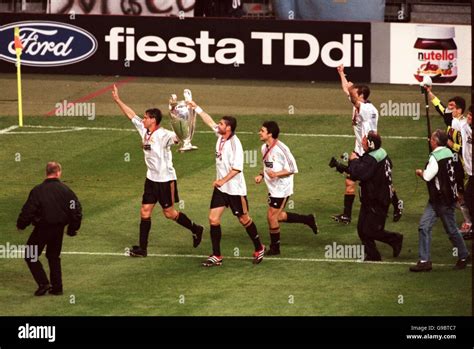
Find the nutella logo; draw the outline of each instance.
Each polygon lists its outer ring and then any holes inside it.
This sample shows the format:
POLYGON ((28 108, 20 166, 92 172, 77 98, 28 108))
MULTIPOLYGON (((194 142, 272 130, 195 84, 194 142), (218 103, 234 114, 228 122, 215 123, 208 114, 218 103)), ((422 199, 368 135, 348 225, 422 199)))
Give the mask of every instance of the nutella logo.
POLYGON ((417 39, 414 45, 417 54, 413 56, 414 66, 416 69, 414 76, 421 83, 425 76, 429 76, 433 83, 452 83, 457 77, 457 47, 454 40, 455 34, 455 28, 447 26, 417 25, 416 28, 417 39))
POLYGON ((451 51, 445 50, 441 50, 443 51, 419 52, 418 55, 418 60, 422 61, 427 60, 454 60, 455 56, 453 52, 451 51))

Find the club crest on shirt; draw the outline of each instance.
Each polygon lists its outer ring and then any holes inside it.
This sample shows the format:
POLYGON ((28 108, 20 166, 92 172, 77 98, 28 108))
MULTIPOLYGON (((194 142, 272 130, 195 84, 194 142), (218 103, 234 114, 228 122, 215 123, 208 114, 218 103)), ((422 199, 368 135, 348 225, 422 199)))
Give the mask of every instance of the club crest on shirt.
POLYGON ((273 168, 273 161, 264 161, 264 163, 265 167, 269 168, 273 168))
POLYGON ((151 134, 148 138, 145 134, 142 145, 144 150, 148 150, 149 151, 151 150, 151 146, 155 143, 154 139, 151 136, 151 134))

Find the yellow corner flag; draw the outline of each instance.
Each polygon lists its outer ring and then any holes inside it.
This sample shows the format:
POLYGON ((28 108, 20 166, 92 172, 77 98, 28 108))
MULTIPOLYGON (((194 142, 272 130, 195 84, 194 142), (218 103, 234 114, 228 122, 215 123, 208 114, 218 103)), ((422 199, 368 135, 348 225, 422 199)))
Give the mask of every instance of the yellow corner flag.
POLYGON ((23 125, 23 118, 22 101, 22 97, 21 74, 21 55, 23 47, 20 37, 19 31, 19 27, 15 27, 14 30, 14 43, 16 54, 17 77, 18 95, 18 102, 19 122, 19 126, 22 127, 23 125))

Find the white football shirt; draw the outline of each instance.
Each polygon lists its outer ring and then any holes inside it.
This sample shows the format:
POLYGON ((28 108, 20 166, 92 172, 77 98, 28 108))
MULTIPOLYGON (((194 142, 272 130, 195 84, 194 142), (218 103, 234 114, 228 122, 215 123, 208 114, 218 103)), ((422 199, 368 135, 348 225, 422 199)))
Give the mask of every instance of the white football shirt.
POLYGON ((243 172, 244 166, 244 154, 241 142, 235 134, 225 141, 222 136, 217 133, 217 124, 214 130, 218 138, 216 145, 216 164, 217 180, 224 178, 232 169, 240 171, 240 172, 222 186, 218 188, 221 192, 233 195, 246 196, 247 194, 246 184, 243 172))
POLYGON ((467 124, 467 118, 463 116, 455 119, 454 116, 451 122, 451 127, 456 130, 459 131, 461 131, 464 125, 467 124))
POLYGON ((462 125, 461 131, 462 143, 462 153, 464 164, 464 168, 466 173, 470 176, 472 176, 472 130, 470 125, 466 122, 462 125))
POLYGON ((294 180, 293 182, 293 174, 298 173, 298 170, 295 159, 287 146, 278 139, 273 146, 269 147, 265 144, 262 145, 261 152, 262 150, 263 164, 265 169, 264 174, 264 179, 271 197, 280 198, 285 198, 291 196, 293 193, 294 180), (271 170, 274 172, 285 170, 294 173, 286 177, 280 177, 270 178, 267 173, 267 170, 271 170))
POLYGON ((359 113, 355 107, 353 109, 353 126, 355 137, 355 146, 354 151, 361 156, 365 153, 362 146, 362 138, 367 135, 370 130, 377 131, 377 127, 378 119, 379 115, 377 110, 372 103, 360 103, 360 104, 359 113))
POLYGON ((147 168, 147 173, 146 177, 152 181, 157 182, 166 182, 177 179, 175 170, 172 161, 172 154, 170 148, 175 142, 176 138, 176 134, 161 127, 151 133, 144 127, 142 119, 136 115, 131 121, 141 136, 145 161, 147 168))

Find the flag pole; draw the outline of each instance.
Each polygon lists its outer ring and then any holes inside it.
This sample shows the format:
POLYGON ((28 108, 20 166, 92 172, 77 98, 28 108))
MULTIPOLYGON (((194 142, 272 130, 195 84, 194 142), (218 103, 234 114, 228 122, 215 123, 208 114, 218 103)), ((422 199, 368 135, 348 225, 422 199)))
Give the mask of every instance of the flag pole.
POLYGON ((19 34, 19 27, 15 27, 14 32, 15 47, 16 55, 17 78, 18 98, 18 118, 19 127, 23 127, 23 118, 22 97, 22 93, 21 64, 21 60, 22 46, 19 34))
POLYGON ((429 76, 425 75, 422 82, 420 84, 421 93, 424 94, 425 104, 425 109, 427 125, 427 131, 428 135, 427 136, 429 153, 430 153, 434 150, 431 147, 430 141, 431 135, 431 123, 429 113, 429 106, 428 91, 427 86, 429 89, 432 85, 432 80, 429 76))

